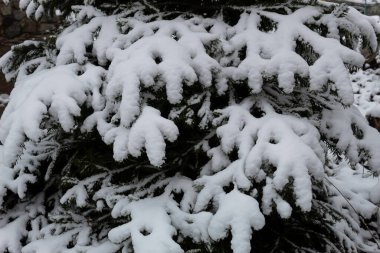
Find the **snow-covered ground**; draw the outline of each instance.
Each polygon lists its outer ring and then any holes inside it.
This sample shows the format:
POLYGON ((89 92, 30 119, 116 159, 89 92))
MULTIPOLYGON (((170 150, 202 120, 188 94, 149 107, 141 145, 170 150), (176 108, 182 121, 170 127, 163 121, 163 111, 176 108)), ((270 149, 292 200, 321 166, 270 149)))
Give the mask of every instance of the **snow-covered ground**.
POLYGON ((361 70, 351 75, 352 84, 355 96, 355 104, 359 109, 364 116, 380 117, 380 69, 374 70, 370 69, 365 71, 361 70))

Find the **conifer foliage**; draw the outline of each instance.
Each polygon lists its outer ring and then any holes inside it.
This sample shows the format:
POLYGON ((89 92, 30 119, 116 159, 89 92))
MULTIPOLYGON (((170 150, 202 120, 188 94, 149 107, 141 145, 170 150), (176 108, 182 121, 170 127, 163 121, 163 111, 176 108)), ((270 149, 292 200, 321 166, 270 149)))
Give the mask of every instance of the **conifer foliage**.
MULTIPOLYGON (((184 10, 189 1, 141 1, 59 1, 58 6, 66 17, 64 28, 46 42, 27 41, 15 47, 0 59, 1 70, 17 83, 0 122, 0 205, 0 252, 22 253, 95 253, 134 252, 138 253, 225 252, 243 253, 260 252, 380 252, 378 233, 380 229, 380 185, 377 181, 380 170, 380 134, 368 124, 355 105, 349 72, 361 67, 366 59, 359 53, 361 47, 375 51, 377 47, 376 33, 380 33, 380 24, 347 6, 325 5, 312 1, 274 2, 269 4, 262 1, 249 6, 245 2, 234 1, 207 6, 207 1, 194 9, 184 10)), ((57 1, 21 0, 20 5, 31 17, 38 18, 50 12, 57 1)))

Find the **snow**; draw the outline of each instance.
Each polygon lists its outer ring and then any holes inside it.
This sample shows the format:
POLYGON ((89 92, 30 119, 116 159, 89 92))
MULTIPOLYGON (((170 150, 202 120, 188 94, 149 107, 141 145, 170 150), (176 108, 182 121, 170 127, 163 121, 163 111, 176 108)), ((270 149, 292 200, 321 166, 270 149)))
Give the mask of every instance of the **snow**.
MULTIPOLYGON (((330 165, 332 175, 327 181, 328 190, 330 197, 330 202, 334 209, 341 213, 342 217, 349 217, 346 221, 342 220, 333 225, 334 231, 340 240, 350 247, 349 248, 354 249, 356 244, 364 245, 362 246, 362 250, 366 252, 374 252, 378 251, 378 247, 375 242, 370 242, 373 237, 372 233, 361 228, 359 224, 363 222, 363 218, 369 219, 372 217, 378 217, 379 213, 378 206, 371 200, 371 196, 375 189, 375 187, 379 180, 378 177, 373 177, 372 173, 364 168, 360 165, 355 166, 355 168, 349 165, 347 159, 339 163, 334 163, 330 165)), ((327 155, 331 158, 331 154, 327 155)))
POLYGON ((16 219, 15 220, 10 222, 1 228, 0 235, 0 251, 4 252, 7 250, 11 253, 13 253, 20 252, 21 248, 18 242, 22 240, 22 238, 26 236, 26 232, 24 228, 26 225, 27 220, 28 222, 28 217, 26 216, 21 216, 16 219), (10 241, 9 238, 13 238, 10 241))
MULTIPOLYGON (((78 21, 64 31, 57 39, 58 54, 55 64, 64 66, 44 71, 26 79, 30 88, 23 87, 23 78, 19 78, 18 84, 11 100, 25 101, 23 106, 10 103, 4 115, 5 121, 0 122, 1 138, 6 147, 4 152, 8 152, 6 165, 9 166, 20 152, 17 147, 26 137, 36 141, 44 135, 44 131, 39 128, 39 124, 47 113, 58 119, 61 126, 67 132, 72 131, 76 124, 74 118, 80 116, 80 106, 84 104, 88 93, 93 94, 90 99, 95 112, 86 121, 81 130, 88 131, 96 127, 107 143, 113 143, 115 159, 119 161, 126 159, 128 154, 138 156, 144 140, 137 142, 127 141, 132 124, 142 125, 144 102, 147 98, 140 94, 142 88, 165 88, 168 101, 173 105, 182 101, 183 84, 190 86, 198 81, 205 89, 211 85, 211 79, 215 78, 219 92, 225 92, 226 80, 232 79, 237 81, 247 79, 253 93, 261 92, 262 88, 262 76, 277 76, 280 88, 288 94, 293 91, 295 83, 294 74, 310 78, 310 90, 320 90, 327 82, 333 81, 342 102, 346 104, 352 103, 352 88, 348 84, 349 76, 344 64, 361 65, 364 59, 360 54, 343 46, 335 39, 322 37, 305 26, 305 22, 316 22, 312 19, 320 14, 320 9, 313 7, 305 7, 289 15, 283 15, 257 10, 244 14, 236 26, 230 28, 220 20, 202 20, 198 17, 187 20, 180 18, 173 20, 159 20, 145 23, 136 17, 111 16, 105 17, 97 10, 87 7, 78 9, 78 21), (300 38, 311 45, 321 57, 311 66, 295 52, 294 43, 295 38, 300 38), (218 39, 226 55, 219 63, 207 54, 205 45, 218 39), (111 62, 109 71, 89 65, 81 66, 87 59, 85 49, 91 45, 100 65, 111 62), (268 33, 260 31, 258 27, 261 16, 269 18, 278 24, 276 31, 268 33), (246 45, 247 49, 247 56, 239 63, 227 66, 233 56, 246 45), (119 19, 132 30, 126 34, 120 33, 116 26, 119 19), (87 24, 78 25, 85 17, 92 18, 87 24), (214 26, 208 33, 201 23, 214 26), (41 82, 43 75, 56 79, 41 82), (227 32, 222 29, 227 29, 229 34, 236 34, 227 41, 227 32), (101 85, 105 85, 104 98, 100 91, 101 85), (74 71, 84 71, 83 75, 77 76, 74 71), (288 27, 292 27, 293 33, 288 33, 288 27), (32 93, 23 91, 27 89, 34 89, 32 93), (64 65, 73 61, 78 63, 64 65), (97 35, 93 40, 95 30, 97 35), (46 104, 50 107, 48 113, 46 104), (106 121, 111 116, 111 122, 106 121)), ((159 166, 163 164, 165 143, 161 140, 166 137, 170 141, 174 141, 176 134, 175 126, 171 126, 170 132, 162 133, 162 127, 148 129, 164 135, 157 140, 148 141, 148 156, 152 164, 159 166)), ((370 42, 373 48, 377 45, 373 33, 373 23, 351 10, 346 22, 357 25, 370 42)), ((2 58, 3 67, 11 56, 7 55, 2 58)), ((334 17, 330 15, 330 23, 334 17)))
MULTIPOLYGON (((174 123, 160 116, 160 112, 156 109, 149 106, 145 106, 142 111, 141 115, 132 126, 129 130, 121 126, 112 128, 112 126, 107 126, 107 130, 104 134, 104 139, 107 144, 114 143, 114 157, 116 161, 122 161, 130 154, 135 157, 140 157, 142 148, 145 148, 148 157, 152 165, 160 166, 164 163, 165 151, 165 139, 171 142, 175 141, 178 135, 178 129, 174 123)), ((82 130, 91 130, 96 123, 96 118, 97 114, 94 114, 95 117, 89 117, 84 124, 82 130)), ((102 133, 103 130, 98 130, 102 133)))
POLYGON ((324 159, 323 150, 318 141, 319 135, 316 129, 305 121, 289 116, 285 116, 277 114, 270 105, 263 102, 261 109, 267 114, 261 118, 254 118, 249 112, 252 106, 252 101, 248 100, 239 105, 229 107, 219 112, 222 115, 215 122, 221 122, 224 118, 228 117, 228 123, 217 128, 217 133, 221 140, 221 147, 224 152, 228 154, 236 147, 238 149, 240 165, 235 168, 229 168, 238 162, 232 164, 226 169, 209 178, 217 178, 219 174, 222 180, 217 183, 212 183, 208 180, 200 178, 199 181, 206 180, 206 182, 201 183, 206 185, 205 189, 201 190, 200 197, 209 184, 219 187, 227 185, 231 182, 236 183, 238 187, 246 189, 250 187, 248 178, 252 178, 259 182, 263 180, 269 174, 274 179, 266 182, 272 183, 274 189, 281 191, 289 181, 289 177, 294 179, 295 194, 297 197, 297 205, 305 211, 310 210, 312 197, 311 188, 311 175, 317 179, 322 177, 324 159), (272 176, 269 168, 263 169, 263 168, 272 166, 278 168, 272 176), (231 181, 224 181, 228 178, 222 175, 227 173, 227 171, 231 171, 231 181), (244 170, 239 172, 240 168, 244 170))
POLYGON ((0 94, 0 105, 4 106, 4 107, 8 104, 9 100, 9 95, 7 94, 0 94))
POLYGON ((259 231, 265 224, 265 219, 260 210, 258 202, 254 199, 246 195, 235 189, 221 197, 220 198, 220 205, 218 210, 211 220, 210 225, 208 230, 212 239, 217 240, 227 237, 227 230, 230 229, 232 234, 231 247, 234 253, 247 253, 251 252, 251 246, 252 228, 259 231))
MULTIPOLYGON (((1 170, 8 183, 1 183, 1 188, 6 187, 10 188, 17 192, 20 196, 24 196, 26 189, 25 187, 26 183, 35 181, 35 177, 31 175, 25 174, 17 179, 11 179, 15 172, 8 171, 15 165, 16 159, 23 153, 23 147, 19 144, 29 140, 36 142, 44 138, 47 134, 47 130, 40 128, 41 121, 45 118, 47 114, 59 122, 62 128, 66 131, 71 132, 76 126, 75 117, 79 117, 81 111, 80 106, 84 104, 88 98, 86 94, 92 92, 96 95, 96 88, 100 88, 102 68, 89 65, 82 67, 76 64, 71 64, 49 70, 44 70, 33 76, 33 78, 27 77, 18 79, 17 88, 15 88, 10 97, 10 101, 3 114, 3 119, 0 123, 0 138, 3 144, 3 157, 1 170), (77 77, 75 73, 80 68, 84 69, 85 73, 81 77, 77 77), (87 82, 85 78, 90 78, 92 82, 87 82)), ((101 103, 93 96, 93 104, 101 103)))
POLYGON ((321 131, 329 138, 333 139, 338 149, 345 153, 352 163, 355 164, 364 159, 373 170, 379 173, 380 169, 380 158, 378 155, 378 150, 380 150, 380 136, 377 130, 369 126, 365 119, 356 108, 345 109, 341 107, 330 110, 324 110, 321 122, 321 131))
MULTIPOLYGON (((13 253, 17 253, 21 252, 22 246, 20 242, 25 238, 32 235, 32 231, 28 232, 25 228, 30 219, 39 220, 45 211, 43 206, 41 204, 41 196, 38 196, 28 203, 23 203, 15 208, 11 209, 8 213, 2 215, 0 219, 0 251, 13 253)), ((33 222, 32 225, 33 228, 33 222)))
POLYGON ((71 230, 59 236, 48 236, 44 239, 37 240, 32 242, 26 246, 22 248, 22 253, 58 253, 63 252, 63 250, 67 248, 67 246, 72 239, 73 236, 81 232, 80 231, 79 229, 75 229, 77 230, 71 230))
POLYGON ((151 252, 163 253, 170 252, 184 252, 181 248, 172 238, 177 233, 177 229, 186 236, 191 236, 198 242, 208 240, 208 234, 207 229, 211 214, 206 212, 202 212, 195 214, 189 214, 189 204, 194 201, 195 193, 190 180, 186 178, 174 177, 166 187, 164 194, 159 197, 135 200, 131 195, 125 199, 120 199, 113 208, 112 215, 115 218, 126 215, 130 215, 132 221, 113 229, 109 233, 110 240, 115 243, 119 243, 130 238, 134 251, 138 253, 151 252), (181 210, 177 205, 170 197, 173 191, 177 192, 184 191, 184 196, 180 205, 181 210))
POLYGON ((282 218, 286 219, 290 217, 292 212, 292 208, 289 203, 284 200, 276 191, 275 189, 271 178, 267 178, 266 180, 266 184, 263 190, 263 202, 262 206, 263 212, 265 215, 269 215, 272 211, 272 204, 273 202, 276 206, 276 210, 281 217, 282 218))
POLYGON ((360 70, 352 75, 351 81, 352 80, 355 96, 355 104, 363 115, 368 116, 376 117, 380 117, 380 86, 378 85, 380 82, 380 74, 379 70, 370 70, 372 69, 366 71, 360 70))
POLYGON ((347 2, 355 3, 359 3, 363 4, 367 3, 368 4, 379 4, 380 2, 380 1, 376 0, 348 0, 347 2))
POLYGON ((116 228, 109 232, 109 237, 112 242, 119 243, 130 237, 131 237, 134 250, 137 253, 151 252, 164 253, 164 252, 171 253, 179 253, 184 252, 179 245, 172 240, 172 236, 176 235, 176 230, 170 223, 170 218, 163 205, 165 205, 165 201, 160 198, 156 198, 152 199, 146 199, 131 203, 121 212, 131 214, 131 222, 116 228))
MULTIPOLYGON (((11 51, 0 59, 0 66, 10 79, 16 77, 16 84, 0 122, 0 205, 5 208, 4 199, 11 192, 19 195, 12 213, 0 214, 0 251, 31 253, 94 252, 182 253, 181 240, 189 239, 197 243, 209 244, 232 236, 231 248, 234 253, 250 253, 254 234, 263 228, 269 215, 278 215, 284 219, 290 219, 295 211, 310 212, 321 201, 315 198, 316 184, 321 185, 326 196, 325 207, 343 215, 337 221, 327 213, 324 217, 339 240, 354 252, 359 245, 369 252, 377 248, 370 240, 369 230, 362 229, 360 217, 370 220, 379 213, 377 206, 380 199, 378 178, 366 178, 359 171, 380 173, 380 134, 368 125, 363 115, 380 116, 378 96, 378 77, 376 72, 358 72, 350 77, 348 68, 361 67, 365 58, 359 53, 360 41, 366 38, 372 51, 378 46, 375 33, 380 30, 379 24, 350 8, 338 7, 328 15, 323 7, 307 6, 284 14, 253 7, 244 10, 237 24, 229 25, 220 17, 212 19, 194 15, 182 16, 169 20, 158 14, 145 16, 138 5, 116 15, 107 15, 90 6, 76 6, 71 23, 57 38, 55 51, 23 63, 17 71, 8 66, 15 56, 11 51), (59 135, 72 135, 84 137, 91 132, 113 149, 113 159, 126 167, 108 168, 96 164, 95 175, 73 180, 73 184, 48 197, 30 201, 28 186, 38 181, 49 188, 52 178, 66 176, 75 157, 64 157, 67 164, 60 173, 52 169, 60 153, 65 151, 59 135), (195 135, 189 152, 201 152, 208 157, 203 160, 204 164, 181 164, 182 155, 175 161, 167 159, 167 143, 182 141, 185 126, 205 135, 200 141, 195 135), (89 219, 91 212, 104 215, 116 222, 93 231, 95 221, 89 219), (341 44, 338 31, 343 28, 353 32, 353 49, 341 44), (304 105, 313 116, 304 116, 296 111, 298 104, 289 98, 310 102, 304 105), (157 171, 141 179, 130 175, 141 168, 157 171), (114 183, 118 173, 127 173, 133 178, 128 182, 114 183), (191 178, 181 175, 182 169, 191 174, 190 166, 195 166, 197 174, 191 178), (276 26, 267 32, 261 25, 265 18, 276 26), (326 37, 313 30, 315 26, 327 26, 326 37), (45 173, 40 167, 44 161, 52 162, 45 173), (300 44, 310 50, 307 55, 299 51, 300 44), (144 159, 145 154, 148 160, 137 166, 132 161, 144 159), (44 200, 53 206, 45 213, 44 200), (236 94, 239 89, 246 86, 245 94, 236 94), (11 235, 12 240, 5 240, 5 235, 11 235), (350 78, 356 82, 352 88, 350 78), (332 162, 340 157, 342 162, 332 162)), ((43 8, 40 1, 24 0, 19 4, 31 16, 40 17, 43 8)), ((41 44, 26 41, 24 46, 41 44)))

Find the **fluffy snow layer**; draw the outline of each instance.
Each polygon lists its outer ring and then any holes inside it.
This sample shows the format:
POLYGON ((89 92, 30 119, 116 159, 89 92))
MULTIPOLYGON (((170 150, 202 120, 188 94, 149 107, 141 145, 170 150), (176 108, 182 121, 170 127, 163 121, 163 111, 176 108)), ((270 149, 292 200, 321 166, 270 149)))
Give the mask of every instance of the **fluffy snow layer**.
MULTIPOLYGON (((187 237, 198 243, 210 243, 232 235, 231 246, 234 253, 250 253, 253 231, 264 228, 266 216, 275 211, 284 219, 290 218, 294 208, 307 212, 313 208, 313 183, 324 181, 331 148, 354 164, 362 162, 375 172, 380 173, 380 135, 366 124, 364 119, 353 105, 354 97, 347 66, 360 67, 365 58, 355 50, 361 39, 366 39, 370 51, 377 48, 376 33, 380 28, 374 20, 363 16, 354 9, 341 7, 327 15, 321 7, 305 7, 283 14, 255 8, 245 9, 235 25, 228 24, 220 18, 214 19, 183 15, 169 21, 159 14, 147 16, 136 7, 117 15, 107 16, 92 7, 77 7, 76 21, 59 35, 56 42, 57 50, 50 55, 23 63, 17 72, 8 68, 14 56, 11 51, 0 59, 0 65, 9 78, 17 77, 16 86, 10 97, 9 103, 0 121, 1 158, 0 165, 0 200, 10 191, 22 198, 27 197, 27 185, 35 182, 42 172, 37 169, 50 156, 54 162, 61 147, 54 139, 57 132, 87 134, 95 131, 107 145, 113 145, 113 159, 120 162, 146 154, 150 167, 178 166, 171 161, 166 161, 166 142, 176 142, 183 132, 177 123, 181 121, 209 132, 193 149, 207 154, 209 161, 196 168, 200 173, 195 181, 180 175, 165 178, 159 173, 127 185, 114 185, 111 179, 117 172, 102 168, 105 172, 77 181, 74 186, 48 200, 56 204, 47 216, 40 199, 34 200, 29 205, 40 207, 29 214, 8 213, 0 221, 0 249, 15 253, 65 252, 128 252, 131 248, 138 253, 184 253, 179 241, 187 237), (126 219, 123 225, 94 232, 91 223, 84 215, 63 209, 71 202, 78 208, 92 207, 91 211, 110 211, 114 220, 126 219), (301 117, 301 113, 287 113, 294 109, 286 100, 290 96, 311 98, 315 106, 312 117, 301 117), (350 31, 358 40, 350 47, 341 44, 339 31, 350 31), (244 85, 248 88, 244 95, 233 93, 244 85), (12 240, 4 240, 1 235, 10 233, 12 240), (22 248, 20 241, 25 238, 28 244, 22 248), (214 102, 226 97, 226 104, 214 102), (327 29, 326 34, 321 34, 320 27, 327 29), (183 195, 179 202, 173 195, 183 195), (211 145, 211 137, 218 141, 211 145)), ((346 189, 351 199, 364 204, 359 211, 368 218, 375 214, 374 204, 368 200, 369 191, 356 185, 338 184, 342 178, 351 176, 346 165, 342 170, 332 169, 333 184, 346 189)), ((363 245, 370 236, 360 232, 360 219, 340 224, 333 228, 341 241, 363 245), (345 235, 354 230, 361 235, 356 239, 345 235)), ((38 15, 41 6, 34 0, 24 0, 19 3, 31 14, 38 15)), ((338 196, 332 203, 337 210, 344 208, 351 214, 338 196)), ((44 179, 49 182, 52 171, 50 165, 44 179)), ((16 210, 32 208, 20 203, 16 210)), ((329 187, 330 195, 338 194, 329 187)), ((377 194, 370 197, 377 201, 377 194)))
MULTIPOLYGON (((87 7, 82 9, 78 15, 79 21, 66 29, 57 39, 58 54, 56 60, 57 67, 28 75, 20 73, 15 91, 0 123, 0 138, 5 146, 6 157, 5 166, 11 166, 20 151, 20 145, 26 138, 36 141, 45 134, 40 125, 43 118, 48 114, 57 119, 63 129, 68 132, 77 127, 75 120, 81 113, 81 107, 89 103, 95 112, 85 120, 81 130, 89 131, 96 127, 106 143, 114 145, 115 159, 120 161, 126 159, 128 155, 139 156, 141 149, 145 146, 152 164, 158 166, 163 165, 165 140, 174 141, 178 134, 177 128, 171 123, 162 119, 159 113, 145 105, 149 98, 143 89, 164 90, 168 101, 173 105, 181 103, 184 86, 199 84, 206 89, 214 82, 219 93, 223 94, 228 89, 227 81, 247 81, 252 93, 259 93, 263 87, 263 78, 276 77, 280 88, 286 93, 291 93, 295 86, 295 75, 310 78, 310 91, 316 91, 324 88, 330 81, 344 105, 354 102, 348 72, 344 64, 362 66, 364 59, 360 54, 340 44, 336 38, 339 24, 344 20, 331 14, 317 20, 322 10, 315 7, 306 7, 287 15, 257 10, 252 10, 242 14, 238 23, 232 27, 217 19, 203 19, 196 17, 186 20, 180 17, 173 20, 161 20, 146 22, 138 17, 110 16, 106 17, 94 9, 87 7), (297 39, 312 48, 319 57, 311 66, 297 53, 294 43, 297 39), (313 24, 327 24, 330 32, 327 39, 307 27, 313 24), (88 64, 83 65, 87 60, 89 46, 100 65, 111 63, 108 70, 88 64), (276 27, 274 31, 264 32, 260 27, 262 18, 269 19, 276 27), (222 53, 217 59, 213 58, 207 50, 210 46, 222 53), (79 26, 81 18, 92 18, 89 22, 79 26), (239 54, 245 54, 244 58, 239 61, 239 54), (144 119, 150 119, 148 125, 144 119), (76 64, 65 65, 71 62, 76 64)), ((344 21, 343 27, 351 26, 356 28, 358 33, 364 33, 372 48, 377 48, 374 24, 353 9, 349 9, 348 14, 344 21)), ((1 59, 0 64, 6 70, 6 63, 13 57, 10 52, 1 59)), ((32 63, 36 65, 44 65, 38 62, 32 63)))

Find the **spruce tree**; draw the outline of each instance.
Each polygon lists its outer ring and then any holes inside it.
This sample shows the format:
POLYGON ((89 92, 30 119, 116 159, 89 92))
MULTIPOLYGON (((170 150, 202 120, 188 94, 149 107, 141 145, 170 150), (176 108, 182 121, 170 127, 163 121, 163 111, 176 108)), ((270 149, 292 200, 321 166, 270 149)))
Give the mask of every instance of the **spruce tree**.
POLYGON ((377 182, 380 169, 380 134, 370 126, 354 104, 350 73, 362 67, 365 59, 359 52, 364 48, 375 53, 380 25, 370 18, 347 6, 325 4, 314 1, 173 1, 21 0, 20 5, 32 19, 60 13, 65 17, 62 29, 45 41, 28 41, 16 46, 0 59, 1 70, 16 84, 0 123, 0 252, 19 253, 95 253, 134 252, 138 253, 223 252, 379 252, 380 186, 377 182))

